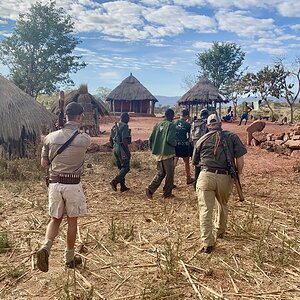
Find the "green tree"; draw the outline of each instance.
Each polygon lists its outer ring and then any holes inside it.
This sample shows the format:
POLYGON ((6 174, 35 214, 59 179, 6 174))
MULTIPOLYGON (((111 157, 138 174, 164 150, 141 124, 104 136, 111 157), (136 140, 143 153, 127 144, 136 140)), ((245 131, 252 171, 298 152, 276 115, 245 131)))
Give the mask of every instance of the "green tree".
POLYGON ((70 16, 66 14, 62 8, 56 8, 56 3, 52 1, 45 5, 37 2, 31 6, 28 13, 20 14, 15 29, 10 37, 4 39, 0 45, 0 58, 3 64, 9 67, 11 80, 28 94, 36 98, 40 94, 49 94, 56 90, 58 85, 67 84, 74 84, 70 77, 69 73, 74 73, 87 65, 83 62, 80 62, 81 56, 72 55, 72 52, 80 42, 78 38, 72 36, 74 29, 74 24, 70 16))
POLYGON ((269 97, 272 96, 279 98, 281 89, 281 81, 283 76, 285 76, 284 71, 278 64, 272 67, 267 66, 262 69, 255 74, 253 73, 247 73, 243 78, 241 84, 244 90, 244 94, 249 93, 249 97, 251 93, 261 97, 262 103, 266 104, 270 110, 272 119, 274 118, 274 112, 271 106, 269 97))
POLYGON ((244 60, 245 54, 241 49, 241 47, 234 43, 224 43, 214 42, 211 49, 208 50, 201 53, 197 54, 197 58, 196 63, 200 68, 200 74, 208 77, 214 84, 218 89, 223 90, 225 89, 226 85, 236 77, 242 65, 244 60))
POLYGON ((95 92, 96 92, 96 96, 102 101, 105 102, 105 101, 107 97, 111 91, 112 90, 106 87, 101 86, 97 88, 95 92))
POLYGON ((279 88, 279 92, 280 96, 284 97, 290 107, 290 120, 292 124, 294 121, 294 116, 295 104, 298 97, 300 93, 300 57, 298 57, 295 62, 293 71, 288 70, 288 69, 285 65, 283 60, 279 59, 277 63, 278 65, 278 69, 281 69, 281 72, 282 76, 280 77, 279 88))

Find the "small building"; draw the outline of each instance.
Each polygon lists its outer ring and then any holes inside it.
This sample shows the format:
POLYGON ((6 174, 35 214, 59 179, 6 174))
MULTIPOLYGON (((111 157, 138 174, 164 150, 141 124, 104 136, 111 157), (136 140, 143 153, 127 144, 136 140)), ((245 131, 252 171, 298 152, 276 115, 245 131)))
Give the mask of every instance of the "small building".
POLYGON ((217 103, 227 103, 229 102, 219 91, 214 85, 207 77, 203 76, 199 80, 195 85, 178 100, 178 104, 188 109, 191 113, 191 115, 198 115, 198 111, 203 108, 207 108, 210 110, 216 110, 217 103))
POLYGON ((12 82, 0 75, 0 147, 0 153, 3 158, 11 159, 34 156, 33 150, 39 143, 41 135, 49 132, 55 128, 55 123, 56 119, 55 115, 51 113, 42 105, 23 91, 12 82))
MULTIPOLYGON (((84 110, 84 115, 82 121, 82 128, 91 136, 99 136, 99 117, 109 116, 109 113, 102 101, 97 99, 92 95, 88 91, 87 85, 82 84, 79 88, 69 93, 65 97, 65 106, 71 102, 77 102, 83 106, 84 110)), ((59 114, 59 101, 55 101, 50 111, 57 115, 59 114)))
POLYGON ((125 79, 107 96, 106 100, 110 105, 111 112, 115 112, 119 113, 126 112, 133 112, 137 114, 154 115, 154 111, 155 103, 159 101, 130 73, 130 76, 125 79))

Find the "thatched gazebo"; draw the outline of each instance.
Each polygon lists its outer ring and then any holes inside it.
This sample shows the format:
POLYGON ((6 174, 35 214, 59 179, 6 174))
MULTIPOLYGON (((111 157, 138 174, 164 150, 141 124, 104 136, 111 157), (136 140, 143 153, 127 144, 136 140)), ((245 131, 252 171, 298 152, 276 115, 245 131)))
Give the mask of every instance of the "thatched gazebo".
POLYGON ((159 101, 130 73, 130 76, 125 79, 107 96, 106 101, 110 103, 110 107, 112 112, 116 112, 120 113, 125 112, 132 112, 140 114, 154 115, 154 111, 155 103, 159 101))
MULTIPOLYGON (((92 136, 99 136, 99 117, 109 116, 109 113, 105 106, 105 105, 102 101, 97 99, 92 95, 88 91, 87 85, 81 85, 78 89, 73 91, 69 93, 65 96, 65 106, 71 102, 78 102, 83 106, 84 110, 84 114, 82 122, 82 126, 84 130, 88 132, 92 136)), ((59 114, 59 103, 58 101, 53 104, 50 111, 57 115, 59 114)))
POLYGON ((44 107, 34 99, 19 88, 13 83, 0 75, 0 120, 1 124, 0 131, 0 150, 1 156, 10 159, 25 157, 27 157, 32 150, 38 143, 42 133, 46 133, 54 128, 56 117, 52 114, 44 107))
POLYGON ((178 104, 181 106, 185 106, 191 113, 191 115, 198 115, 198 108, 203 109, 201 108, 212 106, 216 109, 217 103, 225 103, 229 102, 219 91, 214 85, 208 78, 203 76, 199 80, 195 85, 178 100, 178 104))

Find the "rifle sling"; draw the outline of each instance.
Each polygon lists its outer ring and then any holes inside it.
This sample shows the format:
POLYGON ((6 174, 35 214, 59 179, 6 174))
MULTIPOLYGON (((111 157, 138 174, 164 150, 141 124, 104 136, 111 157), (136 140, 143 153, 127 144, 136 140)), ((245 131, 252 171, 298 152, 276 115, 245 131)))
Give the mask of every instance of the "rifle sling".
POLYGON ((79 132, 77 129, 70 138, 59 148, 51 159, 50 158, 49 165, 51 165, 51 164, 56 157, 58 155, 62 153, 71 143, 79 133, 79 132))

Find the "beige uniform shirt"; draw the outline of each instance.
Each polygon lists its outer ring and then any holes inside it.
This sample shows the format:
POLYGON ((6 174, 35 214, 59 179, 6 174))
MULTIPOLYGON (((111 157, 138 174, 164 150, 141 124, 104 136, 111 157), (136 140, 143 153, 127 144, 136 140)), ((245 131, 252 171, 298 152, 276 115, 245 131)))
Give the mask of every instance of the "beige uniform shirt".
MULTIPOLYGON (((91 138, 88 134, 84 133, 79 133, 75 138, 69 146, 60 154, 55 157, 50 166, 49 171, 50 175, 56 175, 64 173, 82 174, 85 155, 86 152, 91 143, 91 138)), ((42 151, 41 155, 43 159, 50 160, 55 154, 58 149, 72 136, 75 131, 79 129, 80 125, 78 122, 70 121, 65 124, 65 127, 59 130, 53 132, 47 135, 44 140, 42 151)))

